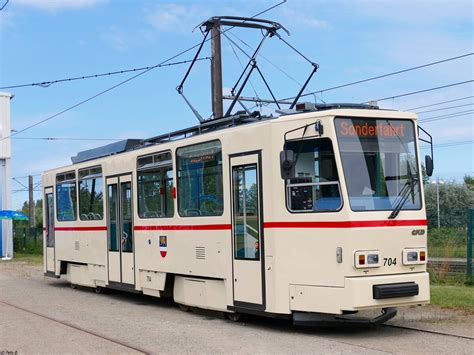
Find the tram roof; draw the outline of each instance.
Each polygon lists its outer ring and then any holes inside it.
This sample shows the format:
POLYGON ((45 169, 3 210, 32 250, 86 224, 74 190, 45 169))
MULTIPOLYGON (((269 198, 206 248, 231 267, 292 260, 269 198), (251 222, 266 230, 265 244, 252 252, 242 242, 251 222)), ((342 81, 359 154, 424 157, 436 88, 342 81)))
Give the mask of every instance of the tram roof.
POLYGON ((250 114, 244 111, 241 111, 232 116, 214 119, 210 119, 197 125, 145 139, 127 139, 99 147, 79 152, 76 156, 71 157, 72 163, 76 164, 100 158, 118 154, 154 145, 168 142, 225 129, 253 123, 276 119, 282 116, 311 112, 325 111, 336 109, 357 109, 378 110, 379 108, 373 105, 344 103, 332 103, 330 104, 304 104, 300 110, 283 110, 277 111, 281 116, 261 116, 258 110, 250 114))

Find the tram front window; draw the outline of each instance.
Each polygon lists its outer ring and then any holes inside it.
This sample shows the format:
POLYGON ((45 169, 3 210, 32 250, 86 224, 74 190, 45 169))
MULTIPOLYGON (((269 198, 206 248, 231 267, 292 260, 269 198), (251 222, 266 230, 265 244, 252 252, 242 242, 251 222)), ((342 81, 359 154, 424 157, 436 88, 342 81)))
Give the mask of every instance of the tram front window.
POLYGON ((336 118, 335 123, 342 163, 348 191, 350 205, 352 210, 357 211, 392 210, 399 208, 403 210, 421 209, 419 171, 416 156, 416 150, 414 128, 413 122, 406 120, 384 119, 346 118, 336 118))
POLYGON ((331 140, 327 138, 319 138, 317 139, 308 139, 287 141, 285 149, 292 150, 295 154, 296 161, 295 168, 295 177, 286 181, 287 208, 292 212, 312 212, 335 211, 339 210, 342 205, 342 201, 340 191, 338 174, 331 140))

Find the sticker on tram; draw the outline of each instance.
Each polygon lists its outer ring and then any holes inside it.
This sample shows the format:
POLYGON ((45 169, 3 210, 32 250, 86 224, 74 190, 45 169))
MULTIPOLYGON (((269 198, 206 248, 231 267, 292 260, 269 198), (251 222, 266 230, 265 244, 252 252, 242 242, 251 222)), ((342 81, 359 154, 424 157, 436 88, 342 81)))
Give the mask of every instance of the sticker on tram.
POLYGON ((164 257, 167 255, 167 236, 160 236, 160 254, 163 258, 164 257))

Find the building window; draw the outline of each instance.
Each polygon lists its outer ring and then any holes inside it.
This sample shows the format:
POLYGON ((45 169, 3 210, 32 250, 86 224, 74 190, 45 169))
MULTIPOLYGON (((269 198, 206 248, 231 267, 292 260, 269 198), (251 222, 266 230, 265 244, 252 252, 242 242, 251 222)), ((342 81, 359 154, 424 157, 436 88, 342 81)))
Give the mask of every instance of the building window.
POLYGON ((76 181, 75 176, 75 172, 69 172, 65 173, 56 175, 56 194, 57 216, 58 221, 72 221, 76 220, 77 208, 76 181))
POLYGON ((79 170, 79 204, 80 220, 103 220, 103 203, 104 199, 103 192, 103 180, 101 167, 95 167, 87 169, 79 170))
POLYGON ((171 155, 170 151, 138 158, 137 163, 138 195, 138 213, 140 218, 154 218, 173 217, 174 213, 174 202, 172 194, 173 184, 173 173, 171 155))
POLYGON ((222 165, 222 153, 221 144, 218 140, 194 145, 180 148, 176 151, 178 171, 178 205, 179 215, 184 217, 201 216, 219 216, 223 214, 223 188, 222 165))

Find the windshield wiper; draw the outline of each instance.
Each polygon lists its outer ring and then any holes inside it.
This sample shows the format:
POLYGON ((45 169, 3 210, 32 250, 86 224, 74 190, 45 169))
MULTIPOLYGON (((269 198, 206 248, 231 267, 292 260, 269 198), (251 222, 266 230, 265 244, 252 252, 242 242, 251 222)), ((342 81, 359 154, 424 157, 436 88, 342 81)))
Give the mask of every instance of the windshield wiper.
POLYGON ((419 179, 414 177, 411 171, 410 165, 407 161, 407 181, 402 188, 397 196, 394 208, 388 218, 392 219, 396 218, 410 196, 411 196, 413 204, 415 199, 415 187, 418 182, 419 184, 419 179))

